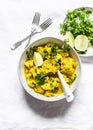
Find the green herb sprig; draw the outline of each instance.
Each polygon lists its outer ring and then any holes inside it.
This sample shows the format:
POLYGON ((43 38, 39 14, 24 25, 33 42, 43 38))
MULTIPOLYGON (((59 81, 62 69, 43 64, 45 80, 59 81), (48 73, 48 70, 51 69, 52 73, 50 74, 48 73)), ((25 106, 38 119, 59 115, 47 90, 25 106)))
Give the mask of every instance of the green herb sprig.
POLYGON ((45 75, 42 71, 41 73, 37 74, 34 79, 35 79, 36 83, 40 85, 44 84, 45 79, 45 75))
POLYGON ((26 52, 27 59, 31 59, 32 58, 34 53, 37 49, 37 47, 35 46, 33 47, 32 47, 27 51, 26 52))

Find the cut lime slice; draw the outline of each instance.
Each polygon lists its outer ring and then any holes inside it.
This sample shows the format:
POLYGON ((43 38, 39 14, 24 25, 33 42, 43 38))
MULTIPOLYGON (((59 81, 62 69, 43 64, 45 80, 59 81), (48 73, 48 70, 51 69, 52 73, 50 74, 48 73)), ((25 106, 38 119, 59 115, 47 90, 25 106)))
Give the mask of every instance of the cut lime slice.
POLYGON ((76 50, 83 52, 87 50, 88 46, 88 40, 87 36, 83 35, 78 35, 75 39, 74 43, 75 45, 76 50))
POLYGON ((33 59, 35 65, 37 66, 41 66, 43 62, 43 59, 40 53, 36 52, 34 52, 33 59))
POLYGON ((71 32, 67 32, 65 36, 65 38, 69 40, 67 43, 71 46, 74 47, 74 37, 72 33, 71 32))

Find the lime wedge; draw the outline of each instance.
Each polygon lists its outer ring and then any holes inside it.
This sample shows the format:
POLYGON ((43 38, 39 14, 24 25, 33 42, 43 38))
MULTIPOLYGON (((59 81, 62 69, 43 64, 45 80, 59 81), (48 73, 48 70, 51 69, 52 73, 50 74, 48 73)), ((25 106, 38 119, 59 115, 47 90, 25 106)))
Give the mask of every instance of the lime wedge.
POLYGON ((67 32, 65 36, 65 38, 69 40, 67 43, 71 46, 74 47, 74 37, 72 33, 71 32, 67 32))
POLYGON ((74 43, 75 45, 76 50, 83 52, 87 50, 88 46, 88 40, 87 36, 83 35, 78 35, 75 39, 74 43))
POLYGON ((40 53, 36 52, 34 52, 33 59, 35 65, 37 66, 41 66, 43 62, 43 59, 40 53))

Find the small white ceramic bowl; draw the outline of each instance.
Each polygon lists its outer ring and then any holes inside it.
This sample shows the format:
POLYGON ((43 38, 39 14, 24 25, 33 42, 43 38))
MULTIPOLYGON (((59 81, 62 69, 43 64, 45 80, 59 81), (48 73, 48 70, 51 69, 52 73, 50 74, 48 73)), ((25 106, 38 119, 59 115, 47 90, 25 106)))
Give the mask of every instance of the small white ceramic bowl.
MULTIPOLYGON (((24 63, 26 59, 26 51, 29 50, 30 47, 36 46, 43 45, 49 42, 52 42, 57 44, 58 45, 62 45, 63 43, 64 42, 59 39, 51 37, 46 37, 41 39, 40 39, 30 44, 30 46, 25 50, 24 51, 21 56, 19 61, 18 68, 18 74, 20 81, 22 85, 26 91, 28 93, 35 98, 43 101, 48 101, 48 102, 52 101, 51 102, 60 100, 65 98, 65 95, 63 94, 58 95, 60 96, 48 97, 47 97, 35 92, 35 91, 28 86, 24 75, 24 63)), ((75 80, 71 86, 71 88, 70 88, 72 92, 76 89, 80 80, 81 70, 81 64, 80 59, 76 51, 71 47, 70 48, 70 53, 71 55, 75 60, 77 64, 77 69, 76 74, 77 76, 75 80)))

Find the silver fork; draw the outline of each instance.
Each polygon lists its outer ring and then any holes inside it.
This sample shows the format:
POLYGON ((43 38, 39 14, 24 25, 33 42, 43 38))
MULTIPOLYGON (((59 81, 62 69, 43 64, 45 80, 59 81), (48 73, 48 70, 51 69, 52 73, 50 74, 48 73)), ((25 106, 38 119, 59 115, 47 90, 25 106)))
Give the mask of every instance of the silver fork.
POLYGON ((29 46, 31 38, 34 34, 43 32, 45 30, 52 24, 52 20, 49 18, 45 21, 39 26, 35 29, 32 35, 31 34, 28 42, 26 46, 24 47, 27 48, 29 46))
MULTIPOLYGON (((29 38, 31 35, 31 37, 36 34, 39 33, 43 32, 45 30, 52 24, 52 21, 49 17, 48 19, 41 24, 41 25, 36 28, 36 30, 34 30, 34 32, 26 37, 22 40, 18 42, 13 45, 13 48, 10 48, 13 50, 20 46, 22 43, 23 42, 29 38)), ((25 48, 30 44, 30 43, 31 42, 27 43, 26 47, 25 48)), ((31 41, 31 38, 30 39, 31 41)))
POLYGON ((40 17, 40 13, 36 12, 33 19, 31 28, 31 32, 29 36, 18 42, 13 44, 11 47, 12 50, 16 49, 17 47, 21 45, 23 41, 27 40, 29 38, 30 41, 30 37, 34 34, 33 33, 37 27, 38 26, 39 26, 40 17))
POLYGON ((31 28, 31 33, 29 37, 28 44, 30 43, 31 37, 32 37, 34 32, 39 24, 40 18, 40 13, 36 12, 32 23, 33 26, 31 28))

